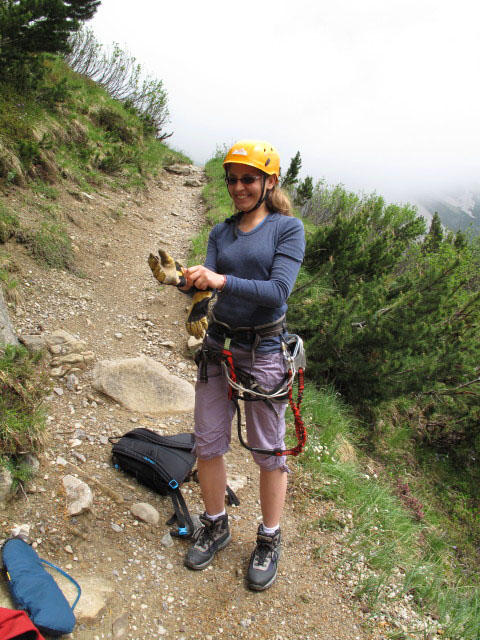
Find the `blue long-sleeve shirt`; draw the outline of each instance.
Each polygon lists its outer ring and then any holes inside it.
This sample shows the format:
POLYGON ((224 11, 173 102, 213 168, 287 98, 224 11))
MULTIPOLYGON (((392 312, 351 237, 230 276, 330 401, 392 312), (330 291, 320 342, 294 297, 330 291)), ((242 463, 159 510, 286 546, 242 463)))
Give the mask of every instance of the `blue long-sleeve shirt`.
MULTIPOLYGON (((223 290, 219 293, 214 309, 215 318, 233 327, 250 327, 266 324, 279 319, 287 312, 287 300, 293 288, 304 256, 305 244, 303 224, 299 219, 272 212, 266 216, 262 222, 249 232, 243 232, 237 228, 238 214, 215 226, 209 236, 205 266, 215 272, 227 275, 227 281, 223 290)), ((278 341, 273 338, 262 341, 259 351, 271 350, 278 341)))

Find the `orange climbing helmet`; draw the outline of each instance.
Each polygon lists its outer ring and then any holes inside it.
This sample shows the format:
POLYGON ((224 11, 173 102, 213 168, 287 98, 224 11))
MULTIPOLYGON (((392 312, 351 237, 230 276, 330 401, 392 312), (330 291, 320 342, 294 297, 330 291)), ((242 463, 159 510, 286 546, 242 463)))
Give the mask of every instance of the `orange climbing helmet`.
POLYGON ((274 147, 269 142, 258 140, 242 140, 235 143, 229 150, 223 162, 224 167, 231 163, 248 165, 256 168, 269 175, 275 175, 278 181, 280 173, 280 156, 274 147))

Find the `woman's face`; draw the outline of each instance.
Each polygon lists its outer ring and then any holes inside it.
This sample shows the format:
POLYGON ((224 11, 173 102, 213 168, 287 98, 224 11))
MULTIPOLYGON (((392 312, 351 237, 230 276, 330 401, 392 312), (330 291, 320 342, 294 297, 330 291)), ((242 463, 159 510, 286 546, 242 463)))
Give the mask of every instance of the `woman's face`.
MULTIPOLYGON (((227 172, 229 178, 237 178, 236 184, 228 184, 228 190, 236 208, 240 211, 248 211, 255 206, 262 195, 263 182, 262 177, 265 177, 265 187, 267 190, 273 188, 275 184, 275 176, 266 176, 259 169, 245 165, 230 163, 227 172), (252 177, 256 179, 250 184, 243 184, 240 179, 245 177, 252 177)), ((266 203, 263 203, 260 209, 264 207, 266 203)))

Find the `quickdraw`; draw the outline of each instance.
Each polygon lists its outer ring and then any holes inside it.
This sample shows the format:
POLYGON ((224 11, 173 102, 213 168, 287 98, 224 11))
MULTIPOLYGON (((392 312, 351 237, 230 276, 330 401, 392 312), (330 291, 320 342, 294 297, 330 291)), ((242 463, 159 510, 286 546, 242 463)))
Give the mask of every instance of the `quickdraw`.
POLYGON ((250 451, 266 455, 276 456, 299 455, 304 448, 307 438, 306 430, 301 415, 301 405, 304 389, 304 373, 306 362, 302 339, 292 333, 282 337, 282 347, 287 369, 285 377, 274 389, 266 390, 259 385, 253 376, 241 369, 235 367, 233 355, 230 349, 231 337, 226 336, 222 350, 203 347, 197 360, 200 368, 200 380, 207 383, 206 360, 213 360, 220 363, 223 368, 229 385, 228 396, 235 405, 237 416, 237 430, 240 444, 250 451), (249 446, 243 437, 241 423, 241 413, 239 400, 248 401, 255 401, 262 400, 274 411, 273 402, 283 402, 287 399, 294 416, 295 430, 297 441, 297 446, 287 449, 266 449, 249 446), (295 376, 298 372, 298 390, 296 402, 293 398, 293 387, 295 376))

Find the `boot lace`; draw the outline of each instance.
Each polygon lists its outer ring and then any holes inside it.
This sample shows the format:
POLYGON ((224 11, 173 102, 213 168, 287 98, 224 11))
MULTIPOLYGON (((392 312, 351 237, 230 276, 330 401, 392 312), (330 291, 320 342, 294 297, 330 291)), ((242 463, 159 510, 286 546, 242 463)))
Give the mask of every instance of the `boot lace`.
POLYGON ((257 546, 255 552, 254 560, 255 564, 263 566, 265 565, 269 556, 269 554, 272 558, 275 551, 274 543, 270 541, 257 540, 257 546))

